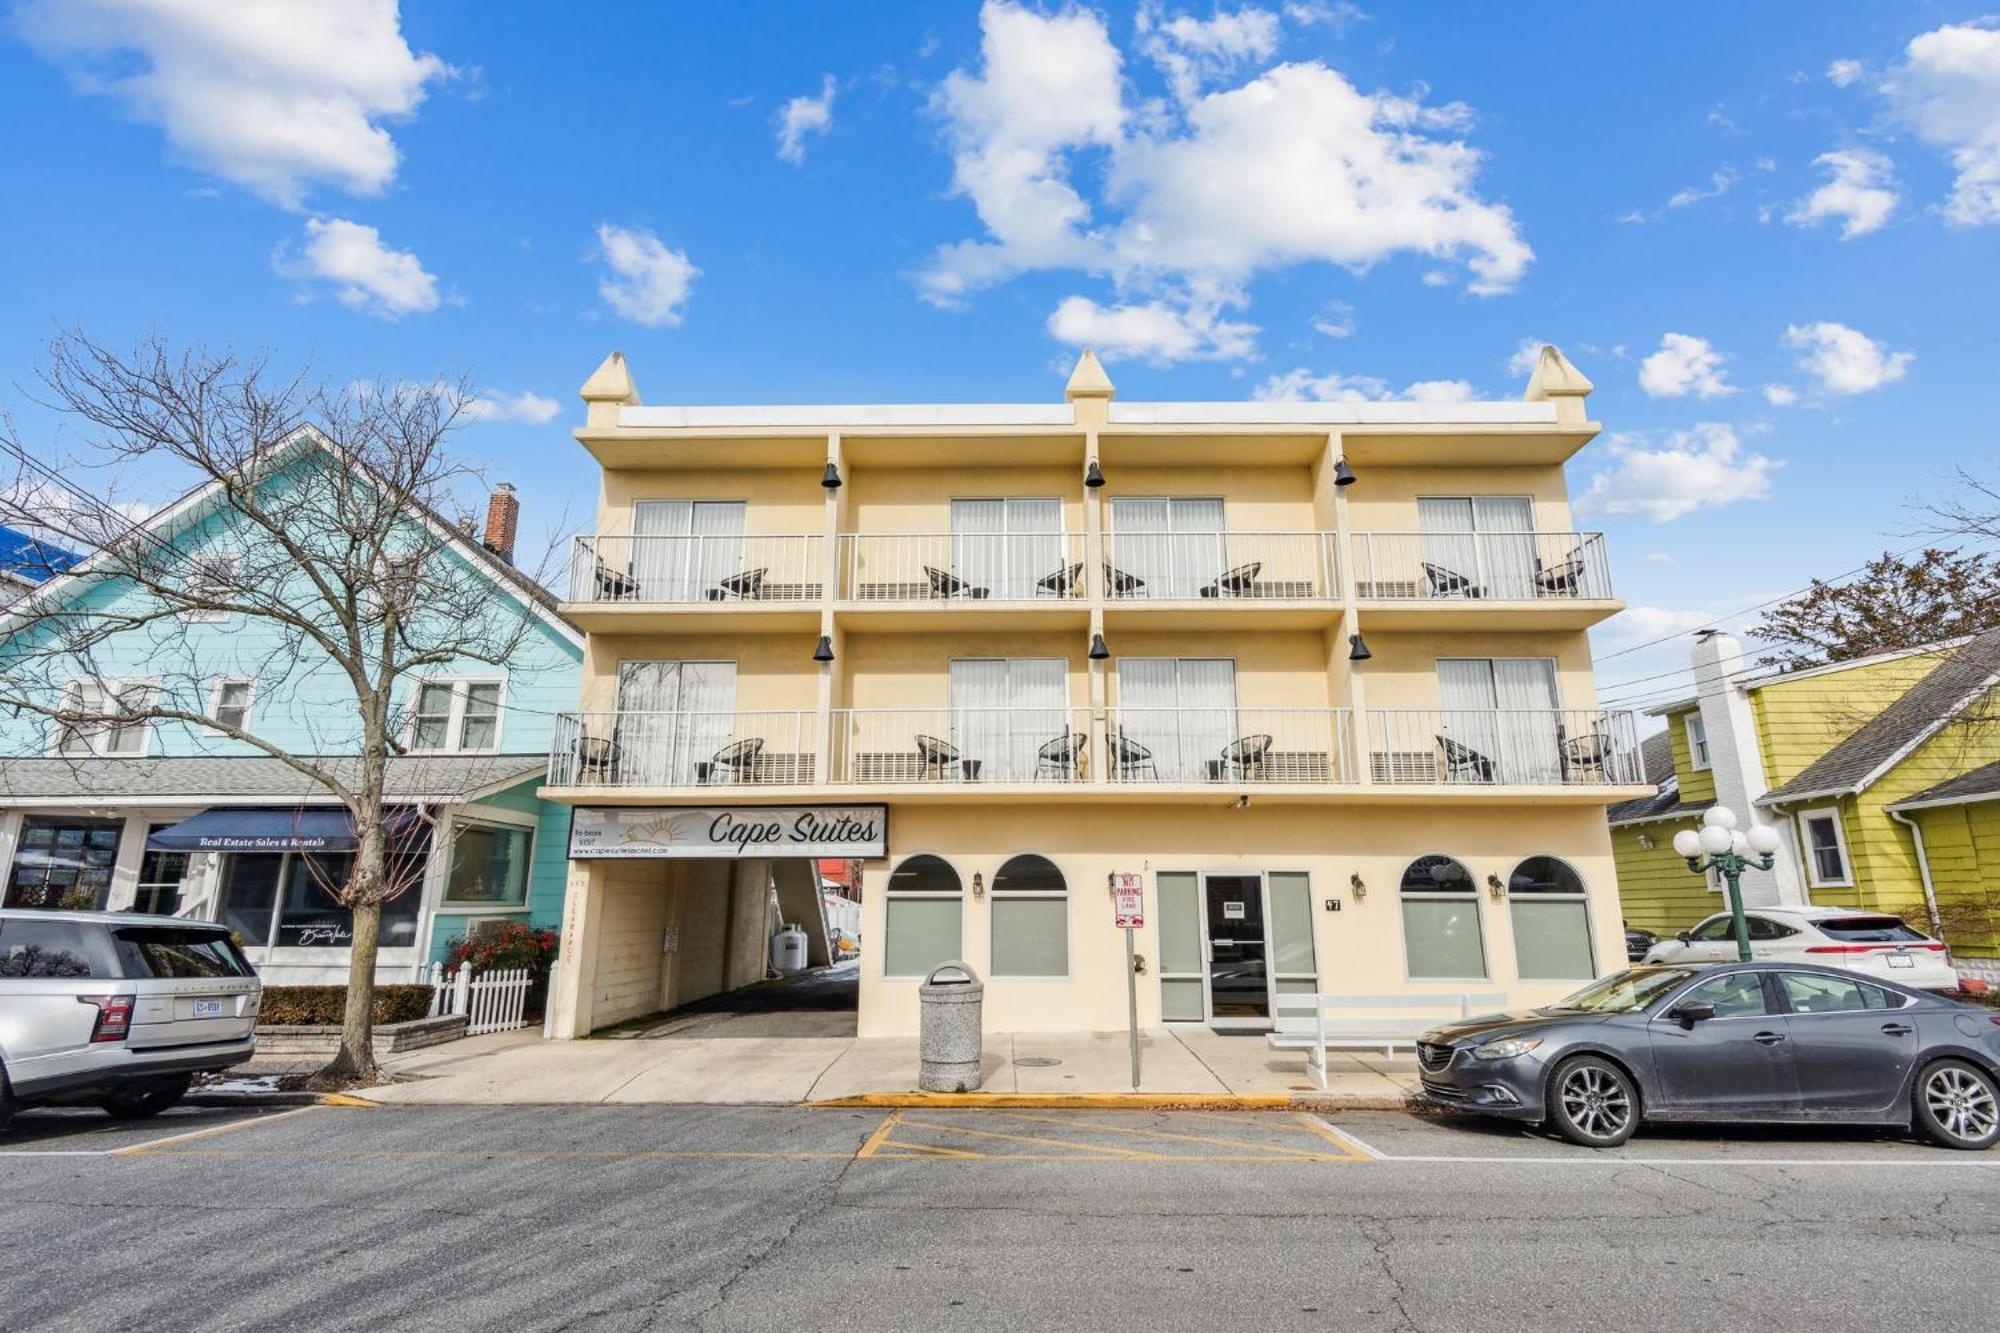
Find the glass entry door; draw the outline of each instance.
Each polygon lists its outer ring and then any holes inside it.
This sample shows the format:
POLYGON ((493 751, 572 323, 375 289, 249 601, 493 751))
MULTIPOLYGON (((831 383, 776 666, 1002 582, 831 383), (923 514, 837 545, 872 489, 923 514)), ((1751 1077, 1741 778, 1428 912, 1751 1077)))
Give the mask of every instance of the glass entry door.
POLYGON ((1211 1018, 1216 1021, 1233 1020, 1268 1022, 1271 1013, 1265 920, 1261 878, 1255 875, 1210 875, 1205 878, 1211 1018))

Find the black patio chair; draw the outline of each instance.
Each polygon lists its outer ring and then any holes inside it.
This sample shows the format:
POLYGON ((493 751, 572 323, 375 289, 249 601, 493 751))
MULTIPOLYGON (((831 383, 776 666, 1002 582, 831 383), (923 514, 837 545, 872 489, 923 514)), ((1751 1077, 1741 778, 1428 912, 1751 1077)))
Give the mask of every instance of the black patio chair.
POLYGON ((1120 730, 1107 737, 1107 747, 1118 776, 1124 780, 1135 780, 1143 770, 1157 782, 1160 776, 1153 753, 1148 747, 1129 738, 1120 730))
POLYGON ((759 567, 718 580, 716 586, 710 590, 709 600, 721 601, 733 596, 742 600, 760 599, 768 567, 759 567))
POLYGON ((953 769, 963 763, 958 748, 939 738, 925 734, 916 734, 915 744, 923 766, 925 779, 952 780, 953 769))
POLYGON ((1039 580, 1036 585, 1038 591, 1057 597, 1069 597, 1077 595, 1080 587, 1083 566, 1081 562, 1066 565, 1039 580))
POLYGON ((1039 746, 1036 755, 1035 781, 1047 778, 1064 781, 1072 780, 1079 771, 1082 754, 1087 742, 1087 736, 1082 732, 1069 731, 1039 746))
POLYGON ((1107 562, 1104 566, 1107 589, 1112 597, 1127 597, 1135 595, 1147 585, 1144 579, 1116 568, 1107 562))
POLYGON ((1200 589, 1198 594, 1203 598, 1218 598, 1225 595, 1241 597, 1249 594, 1261 569, 1261 561, 1253 561, 1231 569, 1217 578, 1214 582, 1200 589))
POLYGON ((1265 762, 1275 740, 1270 734, 1253 734, 1238 739, 1225 746, 1221 753, 1223 776, 1235 776, 1248 780, 1262 775, 1265 762))
POLYGON ((1611 750, 1609 738, 1601 732, 1590 732, 1563 740, 1560 747, 1565 782, 1603 781, 1607 773, 1611 750))
POLYGON ((614 780, 620 757, 620 748, 611 738, 585 736, 578 739, 575 746, 576 771, 580 782, 584 781, 605 782, 614 780))
POLYGON ((1543 569, 1538 569, 1535 575, 1535 585, 1538 593, 1544 596, 1578 596, 1584 569, 1584 563, 1579 552, 1573 552, 1570 556, 1556 565, 1543 569))
POLYGON ((927 575, 933 596, 946 599, 958 597, 974 599, 983 599, 990 596, 990 588, 969 584, 955 574, 926 565, 924 569, 927 575))
POLYGON ((595 601, 622 601, 635 598, 638 588, 637 580, 628 572, 617 571, 599 560, 594 570, 595 601))
POLYGON ((1491 758, 1452 738, 1439 734, 1436 738, 1440 745, 1445 762, 1447 782, 1467 780, 1460 775, 1470 773, 1474 781, 1489 783, 1494 782, 1495 766, 1491 758))
POLYGON ((1484 596, 1484 590, 1468 577, 1452 569, 1429 562, 1421 562, 1431 596, 1445 598, 1457 597, 1478 598, 1484 596))
POLYGON ((697 775, 703 783, 721 781, 734 783, 749 780, 766 743, 763 737, 748 737, 728 744, 716 751, 703 772, 697 775))

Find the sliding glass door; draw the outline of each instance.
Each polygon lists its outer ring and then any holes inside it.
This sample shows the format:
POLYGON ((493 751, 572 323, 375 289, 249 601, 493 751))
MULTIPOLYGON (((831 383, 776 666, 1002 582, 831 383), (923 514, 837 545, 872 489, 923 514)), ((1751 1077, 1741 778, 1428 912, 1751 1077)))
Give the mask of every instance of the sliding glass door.
POLYGON ((1067 708, 1067 667, 1062 659, 954 659, 949 666, 952 738, 969 780, 1030 782, 1035 776, 1041 748, 1064 740, 1073 727, 1067 708))
POLYGON ((1474 496, 1470 497, 1420 497, 1417 502, 1424 549, 1424 576, 1430 595, 1531 601, 1536 595, 1537 554, 1532 500, 1525 496, 1474 496))
POLYGON ((1158 599, 1193 599, 1223 575, 1228 566, 1222 499, 1211 497, 1115 497, 1111 502, 1112 556, 1112 592, 1114 596, 1158 599))
POLYGON ((1554 662, 1541 658, 1501 659, 1440 659, 1437 664, 1444 736, 1466 751, 1452 767, 1459 778, 1504 783, 1561 782, 1561 727, 1554 662))
POLYGON ((633 506, 633 553, 630 571, 636 584, 635 600, 678 603, 727 597, 731 591, 723 582, 743 573, 746 504, 742 501, 636 501, 633 506))
POLYGON ((697 769, 733 740, 736 664, 732 662, 628 661, 619 663, 616 740, 621 780, 638 785, 684 785, 697 782, 697 769))
POLYGON ((950 505, 953 573, 970 588, 986 589, 985 597, 1006 600, 1031 600, 1043 586, 1069 586, 1063 563, 1066 557, 1061 500, 1055 498, 953 499, 950 505), (1058 572, 1066 575, 1061 581, 1052 579, 1058 572))
POLYGON ((1114 746, 1113 758, 1129 770, 1112 775, 1130 780, 1150 778, 1171 782, 1208 781, 1212 765, 1220 765, 1224 749, 1238 737, 1233 659, 1123 658, 1117 666, 1118 696, 1117 727, 1125 746, 1114 746))

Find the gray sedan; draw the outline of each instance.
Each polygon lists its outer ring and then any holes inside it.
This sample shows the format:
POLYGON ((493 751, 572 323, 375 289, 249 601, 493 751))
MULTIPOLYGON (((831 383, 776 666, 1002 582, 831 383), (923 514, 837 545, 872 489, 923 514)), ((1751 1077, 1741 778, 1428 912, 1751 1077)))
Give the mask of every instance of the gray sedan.
POLYGON ((1437 1104, 1549 1125, 1574 1143, 1597 1148, 1621 1145, 1643 1121, 1801 1122, 1912 1127, 1942 1147, 1983 1150, 2000 1140, 2000 1013, 1838 970, 1800 963, 1641 966, 1594 983, 1552 1006, 1449 1022, 1423 1033, 1417 1050, 1426 1097, 1437 1104))

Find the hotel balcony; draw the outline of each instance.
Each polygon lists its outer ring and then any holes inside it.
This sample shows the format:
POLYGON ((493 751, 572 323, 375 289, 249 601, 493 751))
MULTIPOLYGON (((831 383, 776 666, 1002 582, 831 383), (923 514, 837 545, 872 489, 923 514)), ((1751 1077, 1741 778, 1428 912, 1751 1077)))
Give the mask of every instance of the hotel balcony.
POLYGON ((713 803, 862 796, 902 800, 1033 800, 1056 796, 1122 800, 1202 800, 1222 792, 1290 800, 1339 799, 1386 803, 1536 799, 1598 804, 1644 793, 1635 714, 1603 709, 1370 710, 1357 719, 1349 709, 1111 709, 1094 725, 1088 709, 1022 708, 776 710, 706 713, 578 713, 557 718, 548 772, 550 796, 580 804, 671 800, 713 803))
POLYGON ((1339 587, 1335 533, 1312 531, 1213 531, 1107 534, 1105 540, 1104 589, 1107 629, 1147 626, 1297 628, 1338 619, 1339 587))
POLYGON ((640 535, 581 535, 574 539, 564 612, 590 632, 646 629, 810 630, 816 628, 825 589, 825 538, 806 534, 752 535, 738 534, 640 535))
POLYGON ((1352 535, 1357 611, 1364 629, 1583 629, 1610 617, 1624 605, 1613 597, 1606 545, 1602 533, 1526 532, 1363 532, 1352 535))
POLYGON ((908 629, 965 627, 968 617, 1002 618, 1015 625, 1051 626, 1086 623, 1083 536, 1075 533, 930 533, 846 534, 839 539, 840 613, 847 625, 863 629, 879 625, 908 629))

